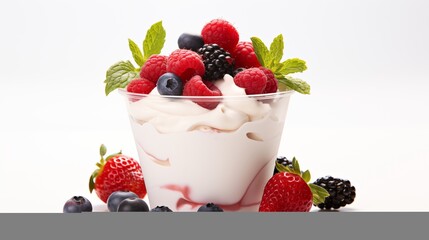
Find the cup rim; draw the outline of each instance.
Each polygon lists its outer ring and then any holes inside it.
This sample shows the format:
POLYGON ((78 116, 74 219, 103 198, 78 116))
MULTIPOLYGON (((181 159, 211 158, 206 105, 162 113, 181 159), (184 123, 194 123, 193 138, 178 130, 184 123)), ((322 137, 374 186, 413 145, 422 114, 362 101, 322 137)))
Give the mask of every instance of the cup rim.
POLYGON ((250 95, 244 95, 222 96, 187 96, 179 95, 181 96, 161 95, 155 95, 136 93, 129 92, 123 88, 119 88, 118 91, 122 96, 134 98, 138 99, 148 97, 152 99, 163 99, 178 100, 182 99, 200 101, 206 101, 221 100, 225 99, 230 100, 240 100, 244 99, 253 98, 260 100, 267 99, 273 99, 292 95, 296 91, 292 90, 284 91, 280 91, 273 93, 256 94, 250 95))

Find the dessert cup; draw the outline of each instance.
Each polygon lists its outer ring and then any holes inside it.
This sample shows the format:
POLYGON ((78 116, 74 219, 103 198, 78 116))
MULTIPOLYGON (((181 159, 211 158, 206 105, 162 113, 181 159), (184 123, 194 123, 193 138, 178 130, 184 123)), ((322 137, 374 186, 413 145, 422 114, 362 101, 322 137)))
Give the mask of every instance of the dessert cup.
POLYGON ((121 88, 119 92, 124 96, 137 149, 145 180, 150 205, 153 207, 165 205, 175 211, 196 211, 200 206, 210 202, 217 204, 225 211, 258 211, 265 184, 273 174, 290 98, 293 91, 280 92, 268 94, 212 97, 166 96, 129 93, 121 88))

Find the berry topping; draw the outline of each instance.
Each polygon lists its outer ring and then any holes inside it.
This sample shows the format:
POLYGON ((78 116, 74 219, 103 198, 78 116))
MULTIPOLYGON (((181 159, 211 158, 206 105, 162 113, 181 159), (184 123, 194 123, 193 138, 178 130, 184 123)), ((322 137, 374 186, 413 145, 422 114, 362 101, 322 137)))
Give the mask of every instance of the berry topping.
POLYGON ((276 166, 279 171, 267 183, 264 190, 259 210, 261 212, 309 212, 313 203, 318 204, 324 201, 325 197, 329 196, 328 192, 324 189, 313 184, 307 184, 310 180, 311 176, 308 170, 302 173, 297 160, 293 157, 292 164, 293 169, 278 163, 276 166))
POLYGON ((117 212, 118 207, 120 203, 124 200, 128 198, 138 198, 138 197, 135 193, 127 191, 115 191, 109 196, 107 202, 108 210, 111 212, 117 212))
POLYGON ((141 69, 140 73, 140 77, 151 81, 156 84, 159 78, 162 74, 166 73, 167 57, 162 55, 155 54, 155 55, 150 56, 149 58, 144 64, 141 69))
MULTIPOLYGON (((208 81, 203 81, 201 77, 197 75, 192 78, 186 83, 184 87, 183 94, 185 96, 220 96, 222 95, 219 89, 212 83, 208 81)), ((210 109, 214 109, 219 103, 220 102, 214 99, 208 99, 210 100, 204 99, 199 100, 197 99, 193 99, 194 102, 205 108, 210 109)))
POLYGON ((120 203, 117 209, 117 212, 149 212, 149 208, 146 202, 143 200, 139 198, 127 198, 120 202, 120 203))
POLYGON ((237 31, 232 24, 222 19, 214 19, 208 23, 204 26, 201 33, 204 43, 208 44, 215 43, 230 53, 234 49, 237 44, 239 40, 239 35, 237 31))
POLYGON ((233 61, 231 57, 229 52, 227 52, 216 44, 206 44, 197 51, 202 56, 205 68, 206 69, 204 77, 205 80, 215 80, 222 79, 225 74, 232 74, 234 68, 233 61))
POLYGON ((197 211, 198 212, 223 212, 223 209, 213 203, 207 203, 206 205, 202 205, 197 211))
POLYGON ((162 95, 174 95, 179 96, 177 95, 182 95, 183 89, 183 83, 181 79, 176 75, 172 73, 166 73, 161 76, 160 77, 157 83, 157 88, 158 92, 162 95))
POLYGON ((260 67, 261 65, 258 60, 253 48, 253 46, 251 42, 239 42, 236 46, 233 52, 231 52, 232 57, 235 59, 235 67, 240 68, 245 68, 260 67))
POLYGON ((278 86, 278 81, 275 77, 272 71, 268 69, 263 67, 259 67, 259 69, 263 71, 265 74, 267 78, 267 83, 265 88, 264 93, 273 93, 277 92, 278 86))
POLYGON ((92 212, 92 205, 90 201, 86 198, 81 196, 74 196, 66 202, 63 208, 63 212, 66 213, 75 213, 88 212, 92 212))
POLYGON ((171 209, 166 206, 158 206, 152 209, 151 210, 150 212, 173 212, 171 209))
POLYGON ((246 93, 246 94, 250 95, 253 94, 260 94, 264 92, 267 82, 267 78, 264 72, 261 70, 257 68, 250 68, 240 72, 234 77, 234 81, 236 85, 240 87, 245 89, 246 93))
POLYGON ((129 84, 128 83, 127 90, 128 92, 144 94, 149 94, 155 87, 155 83, 146 79, 140 78, 132 80, 129 84))
POLYGON ((181 34, 178 40, 178 45, 180 49, 186 49, 191 50, 195 52, 197 52, 204 44, 203 38, 199 35, 195 35, 187 33, 182 33, 184 34, 181 34))
POLYGON ((140 164, 132 158, 122 154, 121 152, 110 155, 105 159, 106 149, 104 145, 101 145, 100 150, 101 160, 96 164, 97 168, 90 177, 89 184, 89 188, 90 192, 95 191, 97 195, 103 202, 107 202, 108 197, 115 191, 127 191, 134 192, 138 197, 143 198, 146 194, 146 189, 140 164))
POLYGON ((194 52, 190 50, 182 49, 177 49, 171 53, 167 60, 167 71, 175 74, 179 76, 184 83, 194 76, 197 75, 203 76, 205 72, 205 68, 201 56, 194 52))
POLYGON ((333 208, 334 209, 338 209, 347 205, 353 203, 356 196, 356 191, 355 187, 351 185, 350 181, 338 178, 336 178, 329 176, 325 176, 327 177, 317 179, 314 184, 324 188, 329 192, 330 196, 326 198, 324 202, 319 204, 315 205, 321 209, 329 210, 333 208))

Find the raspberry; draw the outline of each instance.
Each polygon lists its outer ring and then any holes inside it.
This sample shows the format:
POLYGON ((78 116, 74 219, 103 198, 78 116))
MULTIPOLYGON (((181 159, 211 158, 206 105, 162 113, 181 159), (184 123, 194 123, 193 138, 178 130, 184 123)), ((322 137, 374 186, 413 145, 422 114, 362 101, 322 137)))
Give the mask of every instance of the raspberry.
MULTIPOLYGON (((208 81, 203 81, 201 77, 197 75, 193 77, 185 84, 183 92, 183 96, 220 96, 222 95, 220 91, 212 82, 208 81)), ((219 103, 219 101, 214 101, 213 99, 207 100, 202 99, 198 100, 199 99, 194 99, 193 101, 202 107, 209 109, 214 109, 219 103)))
POLYGON ((261 70, 257 68, 250 68, 244 70, 240 72, 234 77, 234 81, 236 85, 240 87, 245 89, 247 95, 255 94, 259 94, 263 93, 267 83, 267 78, 264 72, 261 70))
POLYGON ((261 65, 258 60, 256 54, 255 54, 253 46, 251 42, 239 42, 236 46, 234 50, 231 54, 235 60, 235 67, 238 68, 245 68, 260 67, 261 65))
POLYGON ((144 94, 148 94, 154 89, 156 85, 153 82, 143 78, 138 78, 140 79, 135 79, 130 82, 127 87, 127 91, 129 92, 136 93, 144 94))
POLYGON ((205 43, 208 44, 216 43, 227 51, 231 53, 233 51, 239 40, 239 35, 236 29, 228 22, 224 20, 220 19, 214 19, 205 25, 202 30, 201 34, 205 43))
POLYGON ((167 60, 167 71, 175 74, 179 76, 184 84, 191 78, 196 75, 203 76, 205 72, 205 68, 201 56, 194 52, 190 50, 184 49, 177 49, 171 53, 167 60))
POLYGON ((167 56, 159 55, 156 54, 149 57, 149 58, 142 67, 140 74, 140 77, 151 81, 155 83, 156 84, 160 76, 166 73, 167 60, 167 56))
POLYGON ((273 93, 277 92, 278 86, 278 81, 275 77, 272 71, 268 69, 263 67, 259 67, 259 69, 263 71, 265 74, 267 78, 267 83, 265 88, 264 93, 273 93))

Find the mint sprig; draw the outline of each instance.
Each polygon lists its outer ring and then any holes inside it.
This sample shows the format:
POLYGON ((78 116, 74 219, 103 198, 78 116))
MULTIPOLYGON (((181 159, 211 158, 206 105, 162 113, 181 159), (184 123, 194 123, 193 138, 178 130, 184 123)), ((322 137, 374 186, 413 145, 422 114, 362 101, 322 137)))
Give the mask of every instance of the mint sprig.
POLYGON ((119 88, 125 88, 131 80, 137 78, 139 75, 139 71, 133 65, 130 61, 121 61, 116 63, 109 68, 106 73, 106 80, 104 81, 106 85, 105 88, 105 92, 106 96, 111 92, 116 89, 119 88))
POLYGON ((106 74, 106 78, 104 82, 106 84, 105 88, 105 92, 106 96, 111 92, 118 88, 125 88, 129 83, 132 80, 139 77, 139 73, 141 68, 150 56, 161 53, 161 51, 164 45, 166 36, 166 32, 162 25, 162 21, 159 21, 151 26, 148 30, 145 37, 141 51, 139 47, 132 39, 128 39, 128 44, 134 60, 138 67, 136 67, 129 61, 121 61, 114 64, 107 70, 106 74))
POLYGON ((132 55, 134 59, 137 64, 137 65, 142 66, 144 64, 145 60, 143 55, 140 49, 136 43, 133 40, 129 39, 128 39, 130 51, 132 52, 132 55))
POLYGON ((260 38, 256 37, 252 37, 251 39, 254 50, 257 57, 262 66, 271 70, 279 82, 279 86, 280 90, 294 90, 300 93, 305 94, 310 94, 310 85, 303 80, 291 77, 289 74, 301 72, 305 71, 307 69, 306 62, 298 58, 294 58, 288 59, 282 62, 281 61, 283 57, 284 48, 284 44, 283 35, 281 34, 274 38, 271 44, 269 49, 263 42, 260 38))
POLYGON ((164 46, 166 34, 165 30, 162 25, 162 21, 159 21, 151 26, 147 33, 143 43, 144 61, 146 61, 151 55, 155 54, 159 54, 164 46))

